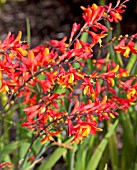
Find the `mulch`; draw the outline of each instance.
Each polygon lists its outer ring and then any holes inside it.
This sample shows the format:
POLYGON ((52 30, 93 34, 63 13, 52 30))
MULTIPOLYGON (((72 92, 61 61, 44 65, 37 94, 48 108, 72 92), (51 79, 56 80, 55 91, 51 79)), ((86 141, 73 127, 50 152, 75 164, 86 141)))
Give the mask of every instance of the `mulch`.
MULTIPOLYGON (((81 5, 86 6, 94 2, 98 2, 94 0, 37 0, 19 0, 17 1, 7 1, 7 3, 1 8, 0 15, 0 39, 3 40, 8 32, 9 31, 10 31, 15 34, 20 30, 23 32, 24 38, 25 40, 27 35, 26 30, 26 18, 28 18, 30 22, 31 28, 31 47, 37 46, 38 45, 44 41, 47 41, 51 39, 60 39, 64 37, 65 35, 69 36, 71 29, 72 24, 75 22, 82 22, 82 11, 80 8, 81 5)), ((123 35, 128 33, 131 34, 137 32, 137 24, 136 20, 137 16, 137 5, 136 0, 132 0, 132 3, 128 3, 127 6, 127 11, 124 15, 124 19, 121 25, 123 35)), ((112 0, 113 3, 114 0, 112 0)))

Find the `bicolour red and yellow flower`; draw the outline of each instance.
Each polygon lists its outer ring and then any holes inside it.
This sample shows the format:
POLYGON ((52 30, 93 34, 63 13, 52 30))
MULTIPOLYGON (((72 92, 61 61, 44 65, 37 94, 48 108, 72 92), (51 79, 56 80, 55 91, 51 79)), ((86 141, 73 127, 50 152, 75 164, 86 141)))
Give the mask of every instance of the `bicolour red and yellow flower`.
POLYGON ((116 52, 120 53, 125 57, 127 58, 127 56, 128 58, 131 52, 135 54, 137 54, 137 49, 135 47, 135 42, 134 44, 133 40, 137 35, 133 35, 127 43, 126 42, 128 37, 124 37, 119 43, 116 47, 115 45, 115 49, 114 47, 115 51, 118 51, 116 52))

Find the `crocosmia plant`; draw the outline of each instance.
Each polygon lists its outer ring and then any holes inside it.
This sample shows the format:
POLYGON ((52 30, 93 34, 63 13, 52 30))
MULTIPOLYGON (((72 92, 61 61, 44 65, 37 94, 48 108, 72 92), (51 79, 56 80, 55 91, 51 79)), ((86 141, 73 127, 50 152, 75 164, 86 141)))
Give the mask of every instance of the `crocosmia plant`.
MULTIPOLYGON (((20 30, 16 38, 10 31, 4 41, 0 41, 0 94, 7 97, 7 101, 0 109, 1 122, 3 123, 10 110, 16 105, 21 104, 24 106, 22 110, 24 114, 21 120, 21 127, 27 127, 34 134, 33 139, 40 138, 43 145, 48 141, 55 141, 55 138, 62 134, 65 130, 68 137, 72 137, 71 142, 82 143, 82 141, 90 135, 94 135, 103 130, 100 121, 112 119, 120 115, 119 109, 126 113, 131 105, 135 105, 137 98, 137 79, 135 75, 130 75, 130 71, 117 62, 119 56, 121 60, 125 57, 127 58, 132 54, 137 54, 137 50, 135 47, 135 39, 137 38, 137 34, 129 36, 128 35, 110 38, 109 34, 112 30, 111 24, 112 25, 119 23, 122 19, 122 15, 126 8, 126 3, 128 0, 121 2, 118 0, 114 7, 111 2, 108 5, 100 6, 93 4, 86 7, 81 7, 82 11, 83 25, 79 23, 74 23, 69 37, 65 37, 61 40, 51 40, 40 45, 32 49, 30 49, 28 44, 22 40, 22 33, 20 30), (112 47, 113 54, 109 52, 109 47, 112 47), (86 40, 81 37, 87 36, 86 40)), ((1 135, 3 134, 4 126, 1 130, 1 135)))

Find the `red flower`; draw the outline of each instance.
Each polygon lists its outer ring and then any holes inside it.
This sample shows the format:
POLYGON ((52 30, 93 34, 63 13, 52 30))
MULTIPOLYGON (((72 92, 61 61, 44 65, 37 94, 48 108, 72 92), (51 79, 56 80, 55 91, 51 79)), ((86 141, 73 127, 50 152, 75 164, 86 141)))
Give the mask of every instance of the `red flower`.
POLYGON ((115 48, 113 49, 119 53, 123 53, 121 54, 125 57, 129 57, 131 51, 132 52, 135 54, 137 54, 137 49, 135 49, 135 43, 131 40, 133 40, 133 37, 132 37, 127 44, 126 46, 126 40, 127 38, 122 39, 117 46, 113 47, 115 48))
POLYGON ((119 20, 122 20, 121 12, 122 14, 125 10, 123 9, 127 7, 123 4, 127 1, 124 1, 124 3, 120 4, 120 1, 117 1, 117 3, 115 7, 113 9, 112 7, 112 3, 109 4, 109 6, 105 6, 106 10, 107 8, 107 13, 111 14, 109 15, 105 14, 107 15, 105 16, 109 22, 113 22, 113 21, 117 23, 119 20))
POLYGON ((75 84, 75 81, 79 80, 84 78, 84 75, 77 72, 75 67, 74 69, 70 64, 70 68, 69 71, 65 71, 63 67, 60 67, 61 71, 60 69, 60 73, 58 79, 58 84, 62 86, 64 88, 68 87, 69 88, 72 90, 71 86, 75 84))
POLYGON ((59 41, 57 40, 50 40, 49 43, 51 45, 54 47, 58 48, 62 53, 65 53, 68 46, 68 45, 69 44, 65 43, 67 39, 67 37, 64 37, 63 39, 59 41))
POLYGON ((104 10, 105 10, 103 6, 98 6, 95 4, 91 5, 93 6, 88 6, 87 8, 81 7, 82 9, 83 11, 84 9, 83 18, 88 26, 91 26, 95 23, 103 16, 104 10))
POLYGON ((22 37, 22 33, 23 32, 19 31, 17 36, 15 39, 13 33, 12 36, 10 31, 7 36, 3 42, 1 43, 0 44, 0 50, 4 50, 5 51, 10 50, 11 52, 12 54, 13 52, 12 56, 17 55, 15 56, 22 57, 20 56, 25 56, 27 55, 27 51, 25 50, 29 47, 28 46, 27 44, 22 44, 21 37, 22 37))
POLYGON ((73 38, 76 33, 80 28, 80 24, 74 23, 72 27, 71 36, 70 34, 69 44, 71 42, 73 38))
POLYGON ((95 44, 99 43, 100 47, 103 45, 101 44, 102 42, 101 38, 103 38, 107 36, 107 34, 104 34, 100 33, 102 34, 97 34, 93 32, 89 31, 87 31, 92 37, 92 41, 91 46, 92 48, 95 44))
POLYGON ((4 169, 2 168, 8 168, 9 169, 10 167, 10 170, 13 166, 13 164, 9 162, 2 162, 4 163, 0 163, 0 168, 4 169))
POLYGON ((79 143, 82 139, 86 137, 90 134, 91 134, 95 135, 96 133, 96 131, 102 131, 102 129, 100 128, 95 127, 97 126, 97 122, 95 120, 89 121, 91 122, 86 121, 86 122, 81 121, 81 120, 79 117, 76 125, 74 125, 72 124, 70 118, 69 120, 69 124, 68 122, 69 126, 69 136, 73 135, 74 136, 74 140, 73 138, 72 142, 75 141, 77 142, 75 143, 79 143))

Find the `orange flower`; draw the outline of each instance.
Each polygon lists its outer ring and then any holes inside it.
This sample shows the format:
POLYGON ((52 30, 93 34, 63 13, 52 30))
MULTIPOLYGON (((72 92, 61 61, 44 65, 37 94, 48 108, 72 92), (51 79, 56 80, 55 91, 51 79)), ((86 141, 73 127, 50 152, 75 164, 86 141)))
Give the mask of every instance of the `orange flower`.
POLYGON ((103 14, 105 9, 104 8, 103 6, 98 6, 95 4, 94 4, 91 6, 86 7, 88 8, 82 7, 81 8, 83 11, 84 9, 83 18, 88 26, 90 26, 94 24, 96 22, 101 18, 103 14))
POLYGON ((135 49, 135 43, 133 42, 133 38, 137 35, 133 35, 130 39, 126 45, 126 41, 128 36, 124 36, 126 37, 122 39, 117 46, 113 47, 115 48, 113 49, 119 53, 122 53, 123 56, 127 58, 127 56, 128 58, 131 52, 135 54, 137 54, 137 49, 135 49))
POLYGON ((22 33, 23 32, 19 31, 17 36, 15 39, 14 36, 10 31, 7 36, 3 42, 1 43, 0 44, 0 50, 3 49, 4 51, 9 50, 10 50, 10 51, 12 55, 12 56, 16 56, 17 55, 18 57, 25 56, 27 55, 27 51, 25 50, 29 47, 28 46, 27 44, 22 44, 21 37, 22 37, 22 33))
POLYGON ((75 22, 72 27, 72 29, 69 41, 70 43, 72 40, 72 39, 76 33, 80 28, 80 24, 78 24, 75 22))
POLYGON ((71 86, 74 85, 76 80, 79 80, 84 78, 84 75, 80 73, 78 73, 76 69, 71 66, 70 67, 69 71, 65 71, 63 67, 59 67, 61 68, 60 76, 59 74, 58 80, 58 84, 62 86, 64 88, 69 87, 71 90, 71 86))
POLYGON ((117 23, 119 23, 117 22, 122 20, 121 12, 122 14, 125 10, 123 9, 127 7, 123 4, 127 1, 124 1, 124 3, 120 4, 120 1, 117 1, 117 3, 115 7, 113 9, 112 7, 112 3, 111 3, 107 6, 104 7, 107 9, 107 14, 106 12, 105 16, 109 22, 113 22, 113 21, 117 23))
POLYGON ((103 45, 101 44, 102 42, 101 38, 103 38, 107 36, 107 34, 104 34, 100 33, 102 34, 97 34, 93 32, 89 31, 87 31, 92 37, 92 41, 91 46, 92 48, 95 44, 99 43, 100 47, 103 45))

